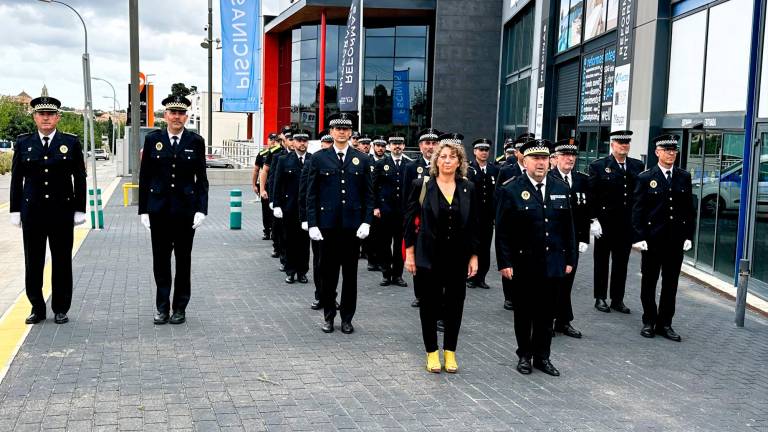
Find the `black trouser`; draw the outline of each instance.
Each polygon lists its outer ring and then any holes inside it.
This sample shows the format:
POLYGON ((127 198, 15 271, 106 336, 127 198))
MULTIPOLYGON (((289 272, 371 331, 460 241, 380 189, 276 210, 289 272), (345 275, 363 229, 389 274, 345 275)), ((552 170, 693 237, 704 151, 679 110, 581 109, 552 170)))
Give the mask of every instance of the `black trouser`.
POLYGON ((577 269, 578 265, 578 254, 570 274, 566 274, 561 280, 562 282, 558 288, 556 295, 555 322, 555 327, 560 327, 570 323, 574 319, 572 307, 571 295, 577 269))
POLYGON ((643 308, 642 320, 644 324, 656 325, 658 327, 670 326, 675 312, 676 292, 684 254, 682 249, 683 241, 666 240, 660 241, 648 241, 649 250, 642 252, 641 270, 642 274, 641 285, 641 300, 643 308), (662 278, 660 298, 658 309, 656 303, 656 287, 660 272, 662 278))
MULTIPOLYGON (((433 269, 417 268, 416 273, 422 282, 419 312, 422 330, 423 341, 427 352, 433 352, 438 349, 437 332, 437 320, 442 319, 445 327, 443 345, 443 350, 456 351, 458 336, 462 319, 464 302, 466 294, 466 280, 463 274, 455 268, 446 267, 433 269)), ((462 271, 466 266, 461 267, 462 271)))
POLYGON ((515 333, 518 346, 516 353, 520 357, 540 359, 548 359, 550 355, 551 336, 554 311, 554 304, 557 288, 562 283, 561 278, 536 277, 530 276, 515 276, 514 323, 515 333))
POLYGON ((263 228, 263 233, 269 236, 272 230, 272 225, 273 215, 272 211, 269 207, 269 200, 261 198, 261 208, 263 228))
POLYGON ((382 217, 379 224, 380 229, 377 235, 379 249, 380 265, 381 263, 384 278, 392 280, 402 277, 403 273, 404 263, 402 255, 403 231, 403 216, 400 212, 395 212, 382 217))
MULTIPOLYGON (((623 237, 617 238, 613 235, 609 236, 603 235, 600 239, 595 239, 594 252, 594 299, 607 299, 609 270, 609 259, 610 261, 610 297, 613 302, 622 302, 624 297, 628 263, 631 250, 631 243, 629 239, 623 237)), ((631 227, 626 227, 625 235, 631 234, 631 227)))
POLYGON ((286 265, 285 235, 283 227, 283 220, 280 218, 272 217, 272 233, 273 247, 275 251, 279 254, 280 263, 286 265))
POLYGON ((381 263, 381 259, 379 249, 380 249, 379 245, 381 236, 381 224, 379 218, 373 218, 370 228, 369 236, 365 239, 361 241, 361 250, 367 257, 368 265, 378 265, 381 263))
POLYGON ((319 241, 315 241, 311 240, 312 258, 313 276, 313 280, 315 287, 314 296, 315 300, 321 300, 322 285, 321 284, 322 280, 322 276, 320 270, 320 252, 321 246, 319 241))
POLYGON ((480 231, 479 237, 480 239, 480 248, 478 252, 478 269, 476 275, 469 280, 476 283, 483 283, 490 268, 490 252, 493 236, 493 220, 486 220, 481 222, 480 226, 476 228, 480 231))
POLYGON ((505 301, 513 301, 513 280, 502 277, 502 285, 504 297, 505 301))
POLYGON ((170 299, 172 279, 174 288, 172 311, 184 312, 191 296, 191 253, 195 231, 192 227, 193 221, 193 215, 171 215, 164 213, 150 214, 151 236, 153 259, 153 272, 157 287, 156 306, 158 312, 168 313, 171 307, 170 299), (176 266, 175 278, 172 278, 171 269, 171 253, 175 256, 176 266))
POLYGON ((343 278, 340 307, 339 311, 342 322, 351 322, 356 310, 357 294, 357 262, 359 258, 360 243, 354 230, 334 229, 321 230, 323 238, 320 242, 320 255, 319 264, 322 282, 321 300, 324 308, 324 316, 326 321, 334 320, 336 313, 335 300, 340 271, 343 278))
POLYGON ((283 221, 286 255, 286 273, 290 275, 306 275, 309 268, 309 241, 308 233, 301 228, 301 223, 296 216, 295 218, 287 218, 283 221))
POLYGON ((46 240, 49 244, 51 255, 51 305, 53 313, 67 313, 71 305, 72 291, 72 254, 74 226, 74 212, 57 210, 53 208, 41 209, 36 215, 27 215, 23 223, 23 237, 25 260, 25 289, 34 313, 44 316, 46 312, 46 304, 42 288, 46 254, 46 240))

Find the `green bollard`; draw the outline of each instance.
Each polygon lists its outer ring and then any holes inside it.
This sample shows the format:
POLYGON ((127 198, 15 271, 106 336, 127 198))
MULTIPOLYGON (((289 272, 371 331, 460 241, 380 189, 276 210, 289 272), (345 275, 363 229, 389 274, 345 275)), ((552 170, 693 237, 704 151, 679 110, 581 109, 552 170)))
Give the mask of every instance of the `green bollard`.
POLYGON ((241 229, 242 221, 242 191, 239 189, 230 190, 230 230, 237 230, 241 229))
POLYGON ((102 207, 101 193, 101 189, 97 189, 94 197, 94 189, 88 189, 89 198, 90 212, 91 225, 92 229, 103 229, 104 223, 102 207))

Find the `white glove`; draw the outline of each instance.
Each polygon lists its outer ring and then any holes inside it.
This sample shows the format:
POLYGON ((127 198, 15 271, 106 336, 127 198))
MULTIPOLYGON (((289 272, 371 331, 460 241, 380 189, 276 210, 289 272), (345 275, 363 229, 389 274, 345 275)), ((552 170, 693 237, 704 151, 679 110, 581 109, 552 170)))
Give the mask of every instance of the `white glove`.
POLYGON ((683 251, 689 251, 692 247, 692 241, 690 240, 685 240, 683 246, 683 251))
POLYGON ((647 251, 648 249, 648 245, 646 241, 639 241, 641 242, 634 243, 632 246, 632 247, 640 250, 641 251, 647 251))
POLYGON ((368 237, 370 229, 370 225, 366 223, 362 223, 358 229, 356 235, 359 239, 363 240, 368 237))
POLYGON ((272 209, 274 208, 274 205, 271 201, 269 204, 269 208, 272 209))
POLYGON ((14 213, 10 213, 10 223, 15 226, 19 228, 21 227, 21 225, 20 212, 12 212, 14 213))
POLYGON ((603 234, 601 225, 598 219, 593 219, 593 220, 590 226, 590 232, 592 236, 599 239, 602 235, 603 234))
POLYGON ((86 222, 86 214, 82 212, 75 212, 74 215, 74 224, 75 226, 80 225, 86 222))
POLYGON ((319 228, 317 227, 310 227, 309 230, 309 236, 311 240, 318 241, 322 241, 323 237, 319 228))
POLYGON ((305 222, 301 222, 301 226, 302 230, 307 231, 309 230, 308 223, 307 221, 303 221, 305 222))
POLYGON ((275 218, 282 219, 283 217, 283 213, 280 207, 274 207, 273 210, 273 214, 275 218))
POLYGON ((193 224, 191 228, 196 229, 202 224, 206 217, 205 214, 204 214, 200 212, 196 212, 193 219, 193 224))
POLYGON ((147 230, 150 230, 150 219, 148 214, 140 214, 141 222, 147 230))
POLYGON ((588 244, 583 242, 579 242, 578 245, 578 249, 579 253, 585 253, 588 249, 588 244))

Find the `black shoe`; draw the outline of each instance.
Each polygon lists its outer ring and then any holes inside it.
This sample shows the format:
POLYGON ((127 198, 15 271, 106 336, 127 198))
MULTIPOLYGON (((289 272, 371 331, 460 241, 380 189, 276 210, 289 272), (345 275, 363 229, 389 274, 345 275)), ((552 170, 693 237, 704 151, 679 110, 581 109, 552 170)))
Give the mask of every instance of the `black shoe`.
POLYGON ((280 264, 279 269, 280 272, 285 272, 286 270, 285 266, 284 264, 280 264))
POLYGON ((490 287, 486 282, 482 281, 480 282, 475 282, 475 285, 479 288, 486 289, 490 289, 490 287))
POLYGON ((604 299, 596 299, 595 304, 595 308, 600 311, 603 312, 609 313, 610 309, 604 299))
POLYGON ((438 332, 444 332, 445 330, 444 321, 442 320, 437 320, 436 326, 438 332))
POLYGON ((317 310, 321 309, 321 302, 318 300, 314 300, 311 304, 310 308, 313 310, 317 310))
POLYGON ((270 240, 271 238, 270 234, 268 233, 264 233, 262 239, 263 240, 270 240))
POLYGON ((379 282, 379 285, 383 287, 391 285, 391 281, 389 278, 385 277, 379 282))
POLYGON ((276 251, 274 249, 270 256, 273 258, 277 258, 279 257, 279 253, 276 251))
POLYGON ((682 338, 670 327, 672 326, 666 326, 662 327, 656 326, 656 333, 663 337, 673 341, 680 342, 682 338))
POLYGON ((174 311, 170 318, 169 323, 172 324, 181 324, 185 322, 186 320, 184 311, 174 311))
POLYGON ((66 323, 70 320, 69 319, 66 313, 56 313, 54 317, 54 322, 57 324, 62 324, 66 323))
POLYGON ((477 286, 474 281, 470 280, 467 280, 466 285, 466 287, 472 289, 477 288, 477 286))
POLYGON ((653 338, 655 335, 654 328, 652 324, 644 324, 640 332, 641 336, 648 338, 653 338))
POLYGON ((290 284, 294 284, 296 281, 294 274, 288 274, 288 276, 284 279, 285 283, 290 284))
POLYGON ((381 271, 381 269, 379 265, 369 263, 367 266, 367 270, 370 271, 381 271))
POLYGON ((411 307, 417 308, 420 307, 420 301, 418 298, 416 300, 415 298, 411 304, 411 307))
POLYGON ((569 323, 561 326, 555 324, 554 330, 563 334, 570 337, 577 338, 582 338, 582 333, 573 327, 569 323))
POLYGON ((36 324, 40 322, 45 320, 45 314, 40 314, 33 312, 25 319, 25 324, 36 324))
POLYGON ((157 312, 154 317, 154 324, 159 325, 167 324, 169 320, 169 317, 168 313, 162 312, 157 312))
POLYGON ((341 332, 345 334, 350 334, 354 332, 354 328, 351 322, 342 322, 341 325, 341 332))
POLYGON ((621 301, 617 301, 619 302, 612 301, 610 308, 619 312, 626 314, 630 314, 630 309, 624 305, 625 304, 621 301))
POLYGON ((392 280, 391 283, 400 287, 407 287, 408 285, 403 279, 402 277, 397 277, 392 280))
POLYGON ((324 321, 323 325, 321 327, 322 331, 326 333, 332 333, 334 330, 333 320, 327 320, 329 321, 324 321))
POLYGON ((519 360, 516 368, 518 372, 525 375, 533 373, 532 372, 532 368, 531 364, 530 359, 529 359, 525 357, 521 357, 519 360))
POLYGON ((533 360, 533 367, 540 370, 545 373, 552 376, 560 376, 560 372, 553 366, 549 359, 544 359, 540 360, 533 360))
POLYGON ((298 282, 303 283, 301 284, 306 284, 308 283, 308 279, 306 275, 307 274, 300 274, 298 277, 298 282))
POLYGON ((503 307, 505 310, 509 310, 511 311, 514 309, 513 304, 511 300, 505 300, 504 303, 503 307))

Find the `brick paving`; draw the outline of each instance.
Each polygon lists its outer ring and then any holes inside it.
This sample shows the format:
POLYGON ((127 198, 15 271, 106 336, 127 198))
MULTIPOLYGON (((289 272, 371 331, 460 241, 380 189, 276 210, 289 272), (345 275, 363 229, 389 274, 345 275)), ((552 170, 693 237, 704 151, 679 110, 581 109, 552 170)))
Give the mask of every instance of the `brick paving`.
POLYGON ((489 280, 492 290, 469 290, 458 348, 460 374, 426 374, 417 310, 409 307, 413 288, 378 287, 379 274, 368 272, 360 260, 358 308, 353 335, 320 332, 321 313, 309 309, 313 285, 286 285, 270 255, 270 243, 261 240, 259 203, 245 202, 243 231, 228 231, 228 188, 214 187, 211 191, 211 215, 197 232, 193 254, 192 297, 184 326, 153 326, 154 299, 149 234, 140 224, 134 207, 123 209, 118 197, 111 200, 106 212, 106 231, 90 233, 74 260, 75 290, 69 325, 57 326, 50 320, 33 328, 0 386, 0 431, 63 430, 73 431, 122 430, 268 431, 403 430, 413 431, 516 430, 678 430, 745 431, 768 430, 768 321, 750 312, 746 329, 733 326, 732 302, 685 278, 681 281, 674 327, 684 338, 682 343, 640 337, 639 255, 633 253, 626 304, 634 311, 630 316, 597 312, 591 305, 591 253, 583 255, 573 296, 577 327, 586 335, 581 341, 560 336, 553 339, 552 359, 563 375, 557 379, 536 371, 528 377, 517 373, 512 313, 501 309, 502 296, 497 272, 489 280))

